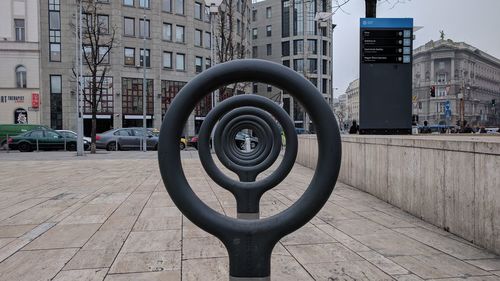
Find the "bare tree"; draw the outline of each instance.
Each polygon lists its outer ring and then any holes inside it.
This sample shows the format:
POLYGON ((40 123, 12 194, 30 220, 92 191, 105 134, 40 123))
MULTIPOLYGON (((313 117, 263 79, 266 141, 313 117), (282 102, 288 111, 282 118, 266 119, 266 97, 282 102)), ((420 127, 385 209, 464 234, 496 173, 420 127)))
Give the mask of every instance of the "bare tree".
MULTIPOLYGON (((397 4, 404 3, 407 1, 412 1, 410 0, 365 0, 365 17, 368 18, 375 18, 377 13, 377 4, 381 3, 385 3, 391 5, 391 8, 394 8, 397 4)), ((349 0, 334 0, 333 9, 333 13, 334 13, 338 10, 342 10, 342 11, 347 13, 343 8, 343 6, 349 2, 351 1, 349 0)))
MULTIPOLYGON (((221 6, 219 15, 216 19, 215 28, 215 49, 217 61, 221 63, 236 59, 241 59, 246 57, 248 53, 247 34, 246 26, 247 22, 244 21, 247 11, 247 5, 250 0, 223 0, 221 6)), ((231 85, 226 85, 219 88, 219 93, 221 93, 221 98, 224 99, 235 94, 239 91, 243 91, 248 87, 248 83, 235 83, 231 85)))
POLYGON ((90 105, 92 118, 91 135, 91 153, 96 153, 96 116, 101 103, 103 91, 103 85, 106 80, 106 76, 110 70, 109 61, 109 55, 112 49, 116 44, 115 40, 116 26, 109 26, 109 17, 101 15, 101 4, 96 0, 81 0, 83 5, 82 26, 82 58, 85 67, 84 72, 89 73, 84 81, 80 81, 82 94, 84 98, 84 102, 90 105))

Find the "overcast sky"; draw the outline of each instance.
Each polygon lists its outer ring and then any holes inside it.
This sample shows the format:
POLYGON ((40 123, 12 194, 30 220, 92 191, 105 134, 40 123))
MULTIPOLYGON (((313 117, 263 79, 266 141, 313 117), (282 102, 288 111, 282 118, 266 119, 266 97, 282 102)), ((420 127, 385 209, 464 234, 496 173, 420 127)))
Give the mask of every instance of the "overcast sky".
MULTIPOLYGON (((500 0, 400 0, 404 4, 398 4, 393 7, 386 3, 379 4, 377 11, 377 17, 414 17, 414 25, 424 27, 415 33, 414 47, 418 47, 431 40, 438 40, 440 35, 439 30, 444 30, 445 38, 455 41, 462 41, 474 46, 500 59, 500 0)), ((334 54, 333 58, 334 64, 334 78, 335 96, 343 94, 351 81, 359 77, 359 17, 365 17, 364 0, 352 0, 343 7, 345 12, 339 10, 333 17, 333 21, 337 26, 334 32, 334 54)), ((339 0, 340 4, 346 0, 339 0)), ((393 2, 397 0, 388 0, 393 2)))

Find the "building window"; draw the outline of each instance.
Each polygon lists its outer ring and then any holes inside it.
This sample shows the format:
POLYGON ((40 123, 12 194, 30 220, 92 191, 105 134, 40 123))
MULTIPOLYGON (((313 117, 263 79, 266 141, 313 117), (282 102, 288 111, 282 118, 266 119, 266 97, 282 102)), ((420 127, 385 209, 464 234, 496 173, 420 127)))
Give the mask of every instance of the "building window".
POLYGON ((210 22, 210 16, 211 18, 210 11, 210 10, 208 6, 205 6, 204 9, 204 21, 206 22, 210 22))
POLYGON ((205 61, 205 69, 209 69, 211 66, 211 60, 210 58, 206 58, 205 61))
MULTIPOLYGON (((97 104, 97 109, 96 107, 98 113, 102 113, 113 114, 113 89, 112 85, 113 85, 112 77, 103 77, 102 84, 100 88, 101 93, 100 100, 97 104)), ((85 76, 83 83, 85 100, 83 106, 84 113, 91 114, 92 110, 92 97, 91 93, 92 83, 91 85, 92 77, 90 76, 85 76)))
POLYGON ((257 10, 252 10, 252 21, 254 21, 254 23, 257 19, 257 10))
POLYGON ((290 41, 284 41, 286 42, 282 42, 282 56, 290 56, 290 41))
POLYGON ((140 19, 139 23, 140 35, 141 38, 145 38, 143 37, 149 38, 150 36, 150 20, 148 20, 140 19))
POLYGON ((123 0, 123 5, 128 6, 134 6, 134 0, 123 0))
POLYGON ((99 46, 99 50, 98 48, 99 54, 99 62, 104 64, 108 64, 110 63, 109 56, 109 47, 107 46, 99 46))
MULTIPOLYGON (((446 73, 439 73, 437 76, 437 83, 440 84, 445 84, 446 82, 446 73)), ((441 62, 440 63, 441 65, 441 62)), ((444 66, 443 67, 444 69, 444 66)))
MULTIPOLYGON (((136 115, 143 114, 143 78, 122 78, 122 114, 134 114, 136 115)), ((154 111, 153 90, 153 79, 146 79, 146 113, 152 115, 154 111)))
POLYGON ((52 11, 60 11, 60 0, 49 0, 49 10, 52 11))
POLYGON ((252 31, 252 39, 257 39, 258 34, 258 30, 257 28, 253 28, 252 31))
POLYGON ((237 20, 237 30, 236 28, 237 35, 240 35, 241 33, 241 22, 238 18, 237 20))
POLYGON ((139 2, 139 6, 142 8, 150 8, 150 0, 140 0, 139 2))
POLYGON ((282 22, 282 37, 285 38, 290 36, 290 1, 288 0, 283 0, 282 3, 282 17, 283 15, 282 22))
POLYGON ((206 48, 211 48, 211 33, 209 32, 205 32, 204 35, 204 43, 206 48))
POLYGON ((268 83, 267 88, 267 92, 272 92, 272 85, 269 85, 268 83))
POLYGON ((162 10, 165 12, 170 12, 168 13, 172 12, 172 0, 162 0, 162 10))
POLYGON ((257 58, 258 56, 258 46, 253 46, 252 49, 252 56, 253 58, 257 58))
POLYGON ((175 10, 177 14, 183 15, 184 13, 184 0, 174 0, 176 1, 175 4, 175 10))
POLYGON ((317 78, 309 78, 310 82, 316 87, 317 87, 317 78))
POLYGON ((202 44, 202 31, 197 29, 195 29, 194 36, 194 45, 196 46, 200 46, 201 48, 202 44))
POLYGON ((271 56, 272 54, 272 44, 267 44, 266 46, 267 52, 267 56, 271 56))
POLYGON ((328 55, 328 43, 327 41, 323 41, 322 52, 323 55, 326 56, 328 55))
POLYGON ((272 27, 273 26, 270 25, 266 26, 266 33, 267 37, 270 37, 272 34, 272 27))
POLYGON ((294 40, 293 43, 294 46, 293 51, 294 55, 303 54, 304 50, 303 40, 294 40))
POLYGON ((327 60, 323 59, 322 62, 322 74, 327 74, 328 64, 327 60))
POLYGON ((27 80, 26 76, 27 76, 26 68, 22 65, 18 66, 17 66, 15 70, 16 74, 16 87, 19 88, 27 88, 27 80))
POLYGON ((171 41, 172 39, 172 25, 168 23, 163 23, 163 40, 171 41))
POLYGON ((183 43, 184 43, 185 39, 184 33, 185 29, 184 26, 176 25, 176 42, 183 43))
POLYGON ((127 36, 135 36, 135 19, 133 18, 124 17, 124 35, 127 36))
POLYGON ((101 34, 108 34, 109 32, 109 16, 107 15, 99 15, 97 16, 98 22, 98 32, 101 34))
POLYGON ((23 19, 14 19, 16 41, 25 41, 25 20, 23 19))
POLYGON ((59 43, 50 43, 49 47, 50 49, 50 55, 49 60, 53 62, 60 62, 61 60, 61 44, 59 43))
POLYGON ((272 14, 272 12, 271 7, 267 7, 266 10, 266 18, 269 19, 271 18, 272 14))
POLYGON ((196 56, 195 59, 195 69, 196 73, 198 73, 202 72, 203 68, 203 58, 201 57, 196 56))
POLYGON ((312 39, 308 39, 307 42, 308 48, 308 52, 311 54, 317 54, 317 40, 312 39))
POLYGON ((50 75, 50 111, 51 125, 50 123, 52 129, 62 129, 62 90, 62 79, 61 75, 50 75))
POLYGON ((173 53, 164 51, 163 54, 163 67, 167 69, 172 69, 172 54, 173 53))
POLYGON ((135 48, 129 48, 125 47, 124 50, 124 64, 127 65, 131 66, 135 66, 135 48))
POLYGON ((304 63, 303 59, 294 59, 294 70, 298 72, 303 72, 304 70, 304 63))
POLYGON ((176 70, 183 71, 185 71, 185 54, 176 53, 176 70))
POLYGON ((317 59, 308 59, 308 72, 311 73, 317 73, 317 59))
MULTIPOLYGON (((146 63, 146 67, 150 67, 150 49, 146 49, 145 56, 146 63)), ((140 66, 143 66, 144 53, 143 50, 145 50, 141 48, 140 51, 140 66)))
POLYGON ((52 62, 61 62, 61 37, 60 10, 60 0, 49 0, 48 5, 49 3, 49 60, 52 62))
POLYGON ((303 5, 302 0, 295 0, 293 6, 293 35, 295 36, 304 34, 304 20, 303 5))
POLYGON ((236 6, 237 10, 237 12, 241 12, 241 0, 237 0, 236 6))
POLYGON ((177 81, 162 80, 161 83, 161 107, 162 119, 170 105, 172 101, 178 93, 186 83, 187 82, 177 81))
POLYGON ((328 84, 328 80, 326 79, 322 79, 322 93, 326 94, 327 92, 328 84))
POLYGON ((284 66, 289 67, 290 67, 290 60, 284 60, 282 63, 284 66))
POLYGON ((197 19, 202 20, 202 7, 203 7, 201 3, 195 2, 194 13, 194 18, 197 19))

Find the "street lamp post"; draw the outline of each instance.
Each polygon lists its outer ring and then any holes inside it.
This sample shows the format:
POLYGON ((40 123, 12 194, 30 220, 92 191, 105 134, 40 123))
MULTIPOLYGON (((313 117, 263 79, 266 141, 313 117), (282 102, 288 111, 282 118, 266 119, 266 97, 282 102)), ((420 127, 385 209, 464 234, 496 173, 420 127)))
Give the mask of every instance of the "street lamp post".
MULTIPOLYGON (((206 5, 209 6, 210 17, 211 31, 211 45, 210 43, 211 51, 211 64, 212 66, 216 64, 217 62, 215 46, 215 41, 217 37, 215 35, 215 20, 219 10, 220 5, 222 4, 222 0, 205 0, 206 5)), ((218 90, 217 89, 211 92, 211 108, 213 109, 217 104, 218 95, 217 94, 218 90)), ((214 138, 213 133, 214 135, 214 130, 212 130, 211 137, 212 142, 213 142, 214 138)), ((214 147, 213 143, 212 143, 212 147, 214 147)))
POLYGON ((78 11, 75 16, 76 18, 75 30, 76 48, 77 50, 76 55, 75 68, 78 68, 77 86, 76 90, 77 108, 77 156, 84 156, 83 133, 83 122, 82 109, 83 97, 82 93, 84 90, 82 78, 83 73, 82 50, 82 1, 80 0, 79 5, 78 11))
POLYGON ((147 97, 146 74, 146 4, 148 0, 142 0, 143 2, 143 12, 144 10, 143 19, 143 27, 142 31, 143 33, 143 50, 142 54, 143 72, 143 133, 142 148, 143 152, 147 152, 147 111, 147 97))

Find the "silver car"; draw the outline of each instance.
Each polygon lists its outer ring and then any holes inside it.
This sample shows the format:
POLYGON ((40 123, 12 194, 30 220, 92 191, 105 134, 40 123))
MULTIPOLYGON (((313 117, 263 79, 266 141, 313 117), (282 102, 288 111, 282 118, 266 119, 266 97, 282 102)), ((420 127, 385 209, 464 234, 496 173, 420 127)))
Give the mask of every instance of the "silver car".
MULTIPOLYGON (((121 128, 107 131, 96 135, 96 147, 100 149, 105 149, 109 151, 118 150, 124 150, 141 149, 142 142, 144 134, 143 128, 121 128)), ((158 137, 153 135, 150 130, 146 130, 146 137, 147 149, 152 150, 157 150, 158 141, 158 137)))

